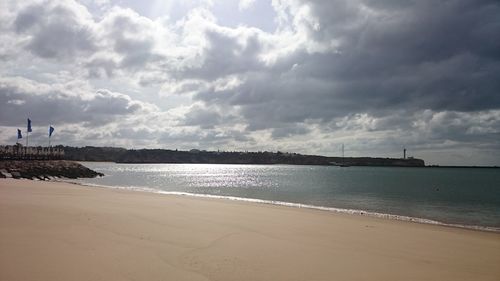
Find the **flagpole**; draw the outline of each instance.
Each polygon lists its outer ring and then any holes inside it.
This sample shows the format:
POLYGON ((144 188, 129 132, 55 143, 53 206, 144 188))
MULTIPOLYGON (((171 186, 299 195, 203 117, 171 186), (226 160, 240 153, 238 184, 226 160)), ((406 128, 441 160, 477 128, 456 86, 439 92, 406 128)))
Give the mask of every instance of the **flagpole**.
POLYGON ((54 130, 54 129, 50 124, 49 126, 49 130, 48 132, 49 136, 48 134, 49 138, 49 159, 52 158, 51 140, 51 136, 54 130))
POLYGON ((31 125, 31 121, 28 117, 27 119, 27 132, 26 143, 26 147, 28 147, 29 143, 29 132, 33 131, 32 130, 31 125))
POLYGON ((16 145, 19 145, 20 144, 19 141, 22 137, 22 134, 20 129, 17 129, 17 136, 16 145))

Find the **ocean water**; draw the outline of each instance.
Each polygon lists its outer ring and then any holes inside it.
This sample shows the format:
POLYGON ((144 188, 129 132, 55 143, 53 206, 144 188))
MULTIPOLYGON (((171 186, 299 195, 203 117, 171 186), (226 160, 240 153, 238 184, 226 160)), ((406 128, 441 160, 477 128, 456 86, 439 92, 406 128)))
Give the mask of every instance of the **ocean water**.
POLYGON ((439 223, 500 231, 500 169, 474 168, 415 168, 393 167, 346 167, 324 166, 268 165, 171 164, 125 164, 84 162, 85 166, 105 174, 102 178, 76 180, 80 184, 150 191, 154 192, 206 196, 227 197, 233 199, 256 201, 266 203, 348 212, 433 223, 439 223))

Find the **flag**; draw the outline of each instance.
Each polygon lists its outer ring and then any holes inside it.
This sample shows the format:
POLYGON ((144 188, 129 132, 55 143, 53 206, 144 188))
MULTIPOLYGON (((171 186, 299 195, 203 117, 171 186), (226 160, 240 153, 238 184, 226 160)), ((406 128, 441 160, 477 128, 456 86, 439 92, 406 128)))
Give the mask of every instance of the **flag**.
POLYGON ((32 132, 31 121, 28 117, 27 122, 27 132, 32 132))
POLYGON ((51 137, 51 135, 52 135, 54 131, 54 127, 50 126, 49 127, 49 137, 51 137))
POLYGON ((17 129, 17 138, 20 139, 22 138, 22 134, 20 129, 17 129))

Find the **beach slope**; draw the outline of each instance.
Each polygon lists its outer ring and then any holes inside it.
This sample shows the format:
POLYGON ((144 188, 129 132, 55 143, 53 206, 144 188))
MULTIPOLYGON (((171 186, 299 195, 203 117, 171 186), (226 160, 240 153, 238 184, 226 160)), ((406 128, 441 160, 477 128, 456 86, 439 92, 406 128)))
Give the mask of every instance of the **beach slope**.
POLYGON ((258 280, 500 280, 500 234, 437 226, 312 210, 235 201, 166 195, 73 185, 69 183, 0 179, 0 280, 258 280))

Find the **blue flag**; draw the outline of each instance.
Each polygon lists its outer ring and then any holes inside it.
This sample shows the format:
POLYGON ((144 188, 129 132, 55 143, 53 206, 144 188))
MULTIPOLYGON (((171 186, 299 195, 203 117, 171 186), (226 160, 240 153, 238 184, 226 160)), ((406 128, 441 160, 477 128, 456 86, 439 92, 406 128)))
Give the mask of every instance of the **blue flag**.
POLYGON ((20 139, 22 138, 22 134, 20 129, 17 129, 17 138, 20 139))
POLYGON ((49 127, 49 137, 51 137, 51 135, 52 135, 54 131, 54 127, 50 126, 49 127))
POLYGON ((27 122, 27 132, 32 132, 31 121, 28 117, 27 122))

